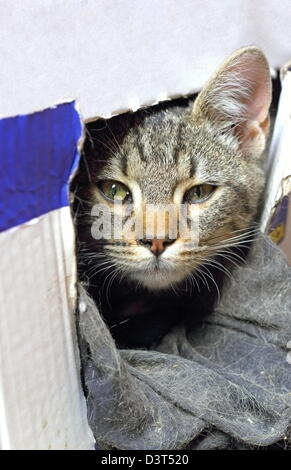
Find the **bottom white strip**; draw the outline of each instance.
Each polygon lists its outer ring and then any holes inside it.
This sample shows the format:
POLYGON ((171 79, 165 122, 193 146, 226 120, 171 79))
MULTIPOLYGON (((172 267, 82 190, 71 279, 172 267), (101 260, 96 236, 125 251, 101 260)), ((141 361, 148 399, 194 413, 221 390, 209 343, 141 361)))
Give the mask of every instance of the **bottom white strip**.
POLYGON ((0 445, 2 449, 93 449, 93 437, 87 423, 85 400, 81 389, 79 373, 79 357, 76 339, 74 316, 75 290, 74 234, 69 208, 65 207, 47 214, 22 225, 6 231, 0 234, 0 371, 0 445))

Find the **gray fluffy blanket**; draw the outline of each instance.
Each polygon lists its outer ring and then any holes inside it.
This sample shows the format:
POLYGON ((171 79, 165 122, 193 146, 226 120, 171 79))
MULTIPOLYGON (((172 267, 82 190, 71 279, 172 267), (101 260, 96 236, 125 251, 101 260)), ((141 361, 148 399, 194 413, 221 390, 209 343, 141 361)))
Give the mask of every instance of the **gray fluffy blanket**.
POLYGON ((99 449, 244 449, 261 447, 290 446, 291 402, 291 366, 287 361, 287 343, 291 338, 291 270, 280 250, 265 237, 260 237, 252 247, 245 265, 235 268, 232 277, 224 286, 221 298, 212 314, 203 320, 193 332, 186 331, 182 325, 172 330, 154 350, 118 350, 94 303, 80 285, 79 335, 84 385, 87 396, 88 418, 99 449))

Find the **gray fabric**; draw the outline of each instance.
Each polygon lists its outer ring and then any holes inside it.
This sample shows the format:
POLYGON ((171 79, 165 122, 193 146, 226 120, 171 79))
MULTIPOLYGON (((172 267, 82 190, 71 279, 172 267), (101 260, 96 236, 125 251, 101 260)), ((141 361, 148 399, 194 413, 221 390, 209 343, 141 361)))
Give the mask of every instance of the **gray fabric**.
POLYGON ((188 331, 182 326, 171 331, 154 350, 118 350, 94 304, 80 285, 79 333, 85 386, 88 394, 87 399, 89 423, 95 436, 98 448, 107 449, 207 449, 267 447, 279 443, 290 443, 289 427, 291 423, 291 365, 286 362, 287 351, 286 344, 291 338, 291 270, 279 249, 264 237, 260 237, 252 248, 245 265, 235 269, 231 278, 225 285, 217 308, 192 331, 188 331))

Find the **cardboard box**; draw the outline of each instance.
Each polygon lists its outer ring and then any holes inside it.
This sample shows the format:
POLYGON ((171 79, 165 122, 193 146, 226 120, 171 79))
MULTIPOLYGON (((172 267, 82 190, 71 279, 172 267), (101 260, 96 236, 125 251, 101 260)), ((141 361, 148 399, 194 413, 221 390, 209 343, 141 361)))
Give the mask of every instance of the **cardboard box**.
POLYGON ((249 0, 226 0, 222 3, 217 1, 167 0, 141 2, 129 0, 2 0, 0 4, 1 58, 0 83, 0 136, 1 207, 0 350, 0 448, 5 449, 92 449, 94 441, 86 419, 86 408, 80 381, 80 368, 74 320, 76 268, 74 254, 74 234, 68 199, 68 181, 78 159, 78 145, 82 136, 82 120, 89 121, 99 116, 106 117, 160 101, 197 91, 221 61, 233 50, 247 44, 256 44, 264 50, 274 69, 289 59, 291 45, 290 28, 290 7, 289 0, 256 2, 249 0))
POLYGON ((268 233, 275 243, 278 243, 286 254, 291 265, 291 161, 290 157, 291 139, 291 68, 290 62, 281 68, 281 74, 282 89, 281 93, 278 110, 268 157, 267 165, 268 185, 267 183, 265 206, 262 216, 261 226, 262 230, 268 233))

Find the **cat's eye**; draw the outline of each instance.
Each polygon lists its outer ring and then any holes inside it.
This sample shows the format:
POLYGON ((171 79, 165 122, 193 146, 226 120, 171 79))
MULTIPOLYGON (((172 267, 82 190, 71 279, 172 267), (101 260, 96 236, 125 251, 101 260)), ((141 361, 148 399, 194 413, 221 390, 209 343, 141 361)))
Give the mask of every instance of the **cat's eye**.
POLYGON ((119 182, 111 180, 104 180, 106 181, 101 181, 97 183, 97 185, 100 191, 104 197, 112 202, 117 201, 127 202, 126 201, 131 201, 131 193, 129 189, 123 184, 119 182))
POLYGON ((198 185, 194 186, 187 191, 186 192, 184 196, 184 202, 193 203, 200 203, 206 201, 212 194, 216 188, 216 186, 208 184, 200 184, 202 185, 198 185))

